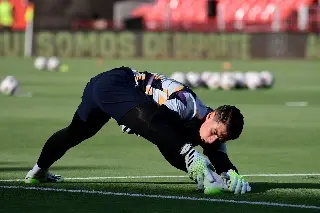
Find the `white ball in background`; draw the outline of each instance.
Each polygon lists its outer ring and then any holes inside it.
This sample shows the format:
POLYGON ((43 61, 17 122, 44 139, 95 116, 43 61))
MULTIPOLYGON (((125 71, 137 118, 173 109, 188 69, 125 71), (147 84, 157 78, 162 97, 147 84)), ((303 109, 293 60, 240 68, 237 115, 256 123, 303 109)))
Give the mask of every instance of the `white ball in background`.
POLYGON ((246 87, 251 90, 255 90, 261 87, 262 85, 262 80, 260 76, 260 73, 256 72, 255 72, 249 71, 251 72, 247 72, 245 76, 246 76, 246 87))
POLYGON ((18 90, 19 86, 20 85, 18 80, 13 76, 7 76, 1 81, 0 86, 0 92, 6 95, 12 95, 18 90))
POLYGON ((269 88, 273 86, 274 82, 274 77, 272 73, 268 71, 264 71, 260 72, 260 77, 262 81, 262 86, 266 88, 269 88))
POLYGON ((181 72, 174 72, 170 77, 170 78, 183 84, 187 84, 187 82, 186 78, 185 73, 181 72))
POLYGON ((203 72, 202 72, 200 77, 201 79, 201 85, 206 86, 204 87, 208 87, 207 82, 210 77, 211 76, 213 72, 209 71, 205 71, 203 72))
POLYGON ((46 69, 47 63, 47 58, 45 57, 39 56, 41 57, 36 57, 34 61, 34 67, 38 70, 42 70, 46 69))
POLYGON ((245 75, 244 73, 239 71, 235 71, 234 73, 233 71, 233 75, 236 82, 236 88, 245 88, 246 86, 246 80, 245 75))
POLYGON ((220 88, 220 73, 216 72, 212 72, 214 73, 211 73, 210 77, 206 80, 206 84, 209 89, 215 90, 220 88))
POLYGON ((236 81, 232 73, 228 72, 225 72, 221 74, 220 85, 222 89, 227 90, 231 90, 235 88, 236 86, 236 81))
POLYGON ((55 57, 49 57, 47 63, 47 69, 50 71, 56 71, 59 67, 61 63, 59 58, 55 57))
POLYGON ((196 72, 189 72, 186 74, 186 78, 188 83, 191 88, 195 88, 200 86, 201 84, 201 74, 196 72))

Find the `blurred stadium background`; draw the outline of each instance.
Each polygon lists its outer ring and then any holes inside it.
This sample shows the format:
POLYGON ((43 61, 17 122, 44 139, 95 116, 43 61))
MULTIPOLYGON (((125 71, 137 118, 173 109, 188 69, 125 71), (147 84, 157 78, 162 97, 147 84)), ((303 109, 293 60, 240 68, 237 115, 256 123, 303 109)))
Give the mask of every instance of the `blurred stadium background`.
POLYGON ((0 212, 58 212, 193 212, 198 211, 261 212, 315 212, 320 210, 320 169, 318 157, 319 152, 320 64, 320 1, 308 0, 145 0, 126 1, 106 0, 0 0, 0 80, 12 75, 20 85, 18 96, 0 95, 0 212), (94 196, 95 192, 82 191, 79 195, 69 191, 61 192, 26 189, 22 181, 27 171, 34 165, 45 141, 52 133, 68 124, 80 100, 82 90, 89 78, 98 73, 122 65, 129 66, 138 70, 162 73, 176 78, 193 87, 202 100, 213 108, 222 104, 233 104, 238 106, 245 115, 245 130, 239 140, 228 143, 228 151, 231 159, 252 184, 253 193, 244 196, 220 195, 219 200, 203 201, 182 201, 187 198, 155 199, 159 195, 182 196, 201 199, 205 196, 195 192, 194 187, 184 173, 176 170, 167 163, 153 145, 139 138, 123 134, 116 122, 111 122, 93 138, 73 149, 52 167, 53 171, 70 178, 62 185, 47 184, 39 187, 68 190, 95 190, 112 192, 141 193, 134 197, 104 195, 94 196), (140 194, 152 194, 157 196, 145 198, 140 194))

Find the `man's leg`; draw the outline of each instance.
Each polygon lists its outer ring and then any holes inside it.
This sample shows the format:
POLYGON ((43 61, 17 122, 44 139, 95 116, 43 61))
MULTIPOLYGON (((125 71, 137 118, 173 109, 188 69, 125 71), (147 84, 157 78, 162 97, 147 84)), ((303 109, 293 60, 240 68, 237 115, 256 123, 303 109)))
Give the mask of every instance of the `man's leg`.
POLYGON ((36 182, 58 182, 62 181, 62 177, 48 173, 48 170, 52 164, 62 157, 69 149, 79 144, 83 141, 94 136, 111 117, 107 113, 103 112, 100 108, 96 106, 93 100, 92 95, 92 89, 93 87, 91 83, 88 83, 85 89, 82 97, 82 101, 73 117, 71 124, 65 128, 60 130, 55 133, 46 141, 36 165, 28 173, 26 177, 25 182, 29 183, 36 182))
POLYGON ((62 178, 61 176, 49 174, 48 170, 52 164, 58 160, 71 148, 79 144, 85 140, 90 138, 95 135, 110 118, 107 114, 98 112, 99 113, 92 113, 86 121, 82 121, 76 112, 71 123, 69 126, 60 130, 55 133, 46 141, 36 165, 29 172, 26 177, 26 182, 61 182, 62 178))
POLYGON ((71 123, 68 127, 62 129, 55 133, 50 137, 46 143, 43 148, 40 156, 37 163, 40 168, 47 169, 56 161, 62 157, 66 152, 66 151, 75 146, 79 144, 85 140, 90 138, 96 134, 109 119, 107 115, 102 113, 98 113, 91 115, 87 121, 82 121, 76 112, 71 123), (100 115, 100 117, 97 116, 100 115))

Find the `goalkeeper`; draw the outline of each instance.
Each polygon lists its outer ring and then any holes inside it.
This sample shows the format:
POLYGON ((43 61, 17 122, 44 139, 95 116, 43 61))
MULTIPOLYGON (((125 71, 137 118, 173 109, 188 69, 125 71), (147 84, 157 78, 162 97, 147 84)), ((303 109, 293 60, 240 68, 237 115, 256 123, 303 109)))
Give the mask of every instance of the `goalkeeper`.
POLYGON ((63 177, 49 172, 49 168, 71 148, 92 137, 112 118, 116 120, 121 127, 123 132, 139 135, 156 145, 166 160, 173 166, 188 173, 190 178, 197 183, 197 189, 206 191, 205 193, 228 191, 235 193, 245 193, 250 190, 250 186, 238 173, 237 169, 228 158, 225 142, 239 138, 243 128, 243 116, 237 107, 226 105, 219 107, 214 110, 204 105, 194 92, 183 84, 156 73, 138 72, 127 67, 120 67, 99 74, 91 79, 87 84, 84 90, 81 102, 73 117, 70 125, 54 133, 46 142, 36 164, 27 174, 25 178, 25 183, 58 182, 63 181, 63 177), (203 146, 204 156, 193 148, 198 145, 203 146))

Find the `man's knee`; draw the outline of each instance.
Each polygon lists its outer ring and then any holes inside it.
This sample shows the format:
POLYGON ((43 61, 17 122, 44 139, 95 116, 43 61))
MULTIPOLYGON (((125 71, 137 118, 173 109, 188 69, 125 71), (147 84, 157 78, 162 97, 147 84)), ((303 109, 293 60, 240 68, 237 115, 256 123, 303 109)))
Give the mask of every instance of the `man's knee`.
POLYGON ((99 130, 97 130, 91 127, 87 128, 75 128, 70 126, 66 128, 66 130, 71 137, 79 139, 81 140, 85 140, 90 138, 94 136, 99 130))
POLYGON ((75 113, 75 114, 72 121, 70 125, 63 130, 68 136, 69 137, 72 144, 70 145, 74 146, 82 142, 83 141, 92 137, 97 133, 104 124, 106 122, 98 120, 96 121, 98 122, 93 122, 91 119, 89 122, 81 120, 81 119, 77 113, 75 113))
POLYGON ((81 131, 79 128, 78 132, 76 129, 69 126, 57 132, 57 134, 62 135, 63 135, 66 140, 64 140, 67 144, 67 148, 70 148, 75 146, 79 144, 85 140, 90 138, 96 134, 96 132, 90 131, 85 131, 82 129, 81 131))

